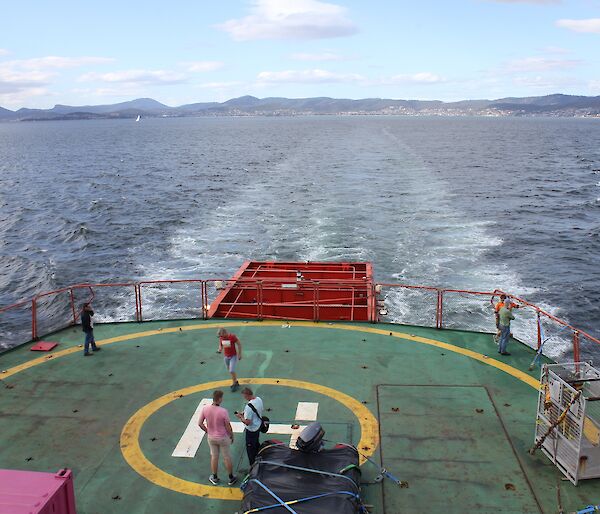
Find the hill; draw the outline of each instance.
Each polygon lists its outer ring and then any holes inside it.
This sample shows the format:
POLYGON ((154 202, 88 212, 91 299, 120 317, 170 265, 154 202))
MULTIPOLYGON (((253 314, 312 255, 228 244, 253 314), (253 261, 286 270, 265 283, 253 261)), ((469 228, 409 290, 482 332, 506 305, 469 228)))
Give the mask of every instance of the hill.
POLYGON ((587 116, 600 117, 600 96, 592 97, 558 94, 545 96, 517 98, 510 97, 493 100, 465 100, 452 102, 371 98, 363 99, 339 99, 327 97, 300 98, 292 99, 277 97, 259 98, 247 95, 222 102, 203 102, 171 107, 150 98, 142 98, 116 104, 73 106, 57 104, 52 109, 33 109, 23 108, 13 111, 0 107, 0 121, 26 121, 103 118, 165 117, 200 116, 283 116, 306 115, 351 115, 355 114, 374 115, 388 114, 411 115, 439 115, 444 116, 469 115, 492 116, 587 116))

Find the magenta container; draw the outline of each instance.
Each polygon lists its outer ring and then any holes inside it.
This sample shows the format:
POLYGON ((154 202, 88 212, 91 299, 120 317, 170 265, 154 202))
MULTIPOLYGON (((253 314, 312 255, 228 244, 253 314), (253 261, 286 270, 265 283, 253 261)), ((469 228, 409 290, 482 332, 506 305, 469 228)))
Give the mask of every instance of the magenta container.
POLYGON ((0 469, 0 514, 76 514, 72 470, 64 469, 55 474, 49 473, 0 469))

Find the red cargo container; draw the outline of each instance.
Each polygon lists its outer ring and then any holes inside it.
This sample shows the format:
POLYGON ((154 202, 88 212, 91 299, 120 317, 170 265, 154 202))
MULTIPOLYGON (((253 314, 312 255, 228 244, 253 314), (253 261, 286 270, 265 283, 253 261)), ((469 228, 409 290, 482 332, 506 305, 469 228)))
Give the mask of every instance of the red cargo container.
POLYGON ((76 514, 72 472, 68 469, 64 469, 55 474, 48 473, 0 469, 0 514, 76 514))
POLYGON ((209 317, 329 321, 375 321, 376 317, 373 284, 372 264, 367 262, 266 262, 246 261, 229 281, 214 281, 218 293, 208 310, 209 317))

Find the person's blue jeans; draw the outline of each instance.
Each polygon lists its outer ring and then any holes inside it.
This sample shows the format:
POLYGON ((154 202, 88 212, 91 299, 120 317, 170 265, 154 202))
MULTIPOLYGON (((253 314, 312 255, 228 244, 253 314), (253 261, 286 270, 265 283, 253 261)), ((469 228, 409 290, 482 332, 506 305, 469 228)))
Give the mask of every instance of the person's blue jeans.
POLYGON ((86 355, 89 351, 90 344, 91 346, 93 351, 97 349, 93 333, 93 330, 88 332, 86 330, 85 334, 84 353, 86 355))
POLYGON ((499 350, 497 350, 501 353, 505 353, 510 336, 510 326, 507 326, 499 325, 500 331, 501 331, 499 345, 499 350))

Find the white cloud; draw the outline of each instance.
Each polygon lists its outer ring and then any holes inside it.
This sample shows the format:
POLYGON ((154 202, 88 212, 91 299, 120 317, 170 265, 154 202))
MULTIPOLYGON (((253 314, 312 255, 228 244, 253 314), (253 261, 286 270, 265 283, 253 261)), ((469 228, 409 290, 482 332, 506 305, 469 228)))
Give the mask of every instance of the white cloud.
POLYGON ((47 85, 54 74, 52 73, 37 71, 29 71, 25 72, 15 70, 0 63, 0 94, 13 94, 23 92, 29 88, 39 87, 47 85))
POLYGON ((323 52, 321 53, 295 53, 289 56, 291 59, 301 61, 342 61, 347 60, 350 58, 331 52, 323 52))
POLYGON ((7 55, 10 53, 7 49, 0 48, 0 56, 7 55))
POLYGON ((557 26, 581 33, 600 33, 600 18, 593 18, 589 19, 582 19, 578 20, 572 19, 561 19, 556 22, 557 26))
POLYGON ((398 74, 388 78, 384 78, 379 81, 383 84, 433 84, 443 82, 446 80, 442 77, 436 74, 428 72, 422 72, 414 74, 398 74))
POLYGON ((7 105, 13 105, 21 103, 33 97, 46 96, 50 95, 45 86, 49 85, 52 79, 58 75, 58 70, 68 68, 74 68, 94 64, 103 64, 112 62, 112 59, 101 57, 72 57, 46 56, 37 58, 4 61, 0 61, 0 103, 7 105))
POLYGON ((600 95, 600 80, 591 80, 588 85, 590 92, 590 94, 596 95, 600 95))
POLYGON ((126 70, 117 72, 101 73, 92 72, 84 74, 78 78, 78 82, 94 82, 117 83, 147 85, 172 84, 185 82, 187 78, 184 74, 167 70, 126 70))
POLYGON ((20 60, 15 60, 7 61, 2 64, 16 68, 31 70, 48 69, 59 69, 80 67, 92 64, 106 64, 114 61, 114 59, 102 57, 74 57, 47 56, 45 57, 35 58, 20 60))
POLYGON ((316 39, 348 36, 354 34, 358 31, 356 25, 347 17, 346 8, 337 5, 316 0, 253 0, 250 15, 239 19, 230 19, 217 27, 229 33, 234 40, 239 41, 263 39, 316 39))
POLYGON ((25 105, 29 106, 31 103, 31 99, 35 98, 44 97, 45 100, 50 94, 46 88, 40 87, 29 87, 13 92, 3 93, 1 87, 1 80, 0 82, 0 105, 6 108, 10 108, 14 109, 25 105))
POLYGON ((274 72, 270 71, 265 71, 258 74, 257 78, 258 82, 267 83, 328 83, 351 82, 357 82, 366 80, 363 76, 356 74, 350 74, 336 73, 325 70, 317 69, 309 70, 291 70, 274 72))
POLYGON ((542 57, 526 57, 528 58, 517 59, 506 63, 506 71, 510 73, 517 72, 535 72, 553 70, 560 70, 571 69, 581 65, 582 61, 574 59, 554 59, 542 57))
POLYGON ((187 67, 187 71, 196 73, 197 72, 201 73, 214 71, 220 69, 224 67, 224 63, 219 61, 195 61, 191 62, 185 62, 180 64, 187 67))
POLYGON ((549 92, 554 92, 559 91, 567 87, 581 86, 581 81, 575 78, 569 77, 548 77, 540 75, 533 76, 529 75, 527 76, 520 76, 514 77, 513 82, 516 85, 531 88, 543 89, 549 92))

